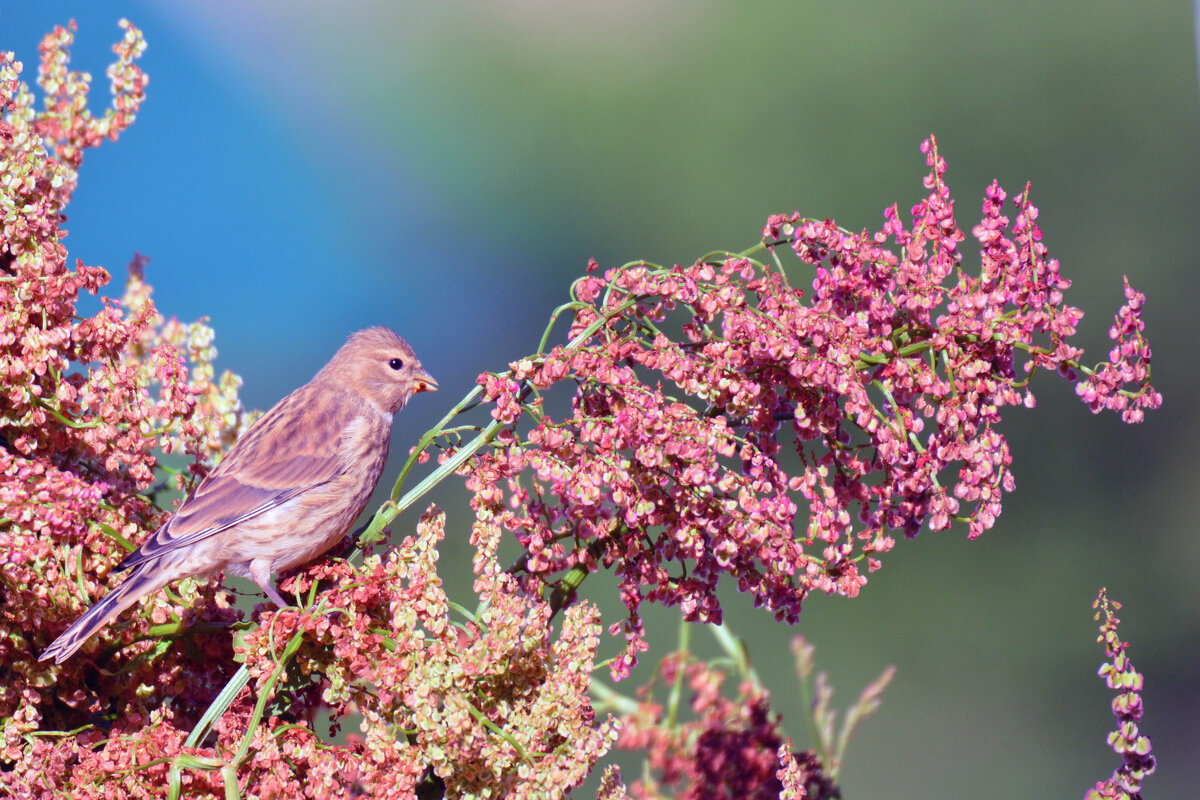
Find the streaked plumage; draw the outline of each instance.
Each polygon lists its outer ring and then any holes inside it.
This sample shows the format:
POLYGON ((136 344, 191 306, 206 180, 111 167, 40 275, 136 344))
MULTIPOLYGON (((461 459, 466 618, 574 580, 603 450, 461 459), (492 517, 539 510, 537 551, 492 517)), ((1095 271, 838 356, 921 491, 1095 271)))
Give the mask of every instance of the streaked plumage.
POLYGON ((119 569, 133 569, 125 581, 86 612, 42 653, 40 660, 53 658, 60 663, 71 656, 88 638, 135 601, 177 579, 191 575, 211 575, 221 571, 251 578, 280 608, 288 605, 271 583, 271 574, 293 568, 322 554, 343 537, 363 509, 379 478, 387 458, 392 418, 414 393, 436 390, 436 381, 424 370, 407 343, 390 329, 375 326, 355 333, 311 381, 288 395, 256 422, 184 502, 172 518, 120 563, 119 569))

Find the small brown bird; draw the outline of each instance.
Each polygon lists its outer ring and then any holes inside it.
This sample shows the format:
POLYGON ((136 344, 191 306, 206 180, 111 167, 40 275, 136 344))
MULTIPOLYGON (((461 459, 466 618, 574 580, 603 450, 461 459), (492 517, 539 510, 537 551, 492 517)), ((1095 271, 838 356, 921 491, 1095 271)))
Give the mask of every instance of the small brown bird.
POLYGON ((180 578, 195 575, 207 576, 223 571, 251 578, 281 609, 288 605, 271 583, 271 574, 293 568, 322 554, 342 538, 363 509, 379 479, 387 458, 392 418, 416 392, 436 391, 436 381, 424 370, 407 342, 388 328, 378 326, 355 332, 313 379, 284 398, 253 425, 162 527, 120 563, 118 569, 133 569, 125 581, 85 613, 44 651, 39 660, 55 659, 59 664, 71 656, 87 639, 137 600, 180 578))

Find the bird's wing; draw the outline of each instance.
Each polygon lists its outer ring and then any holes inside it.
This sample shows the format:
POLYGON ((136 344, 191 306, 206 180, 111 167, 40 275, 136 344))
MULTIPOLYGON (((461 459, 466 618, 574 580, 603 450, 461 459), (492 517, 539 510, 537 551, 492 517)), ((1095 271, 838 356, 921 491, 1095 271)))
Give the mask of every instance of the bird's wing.
POLYGON ((299 495, 336 477, 341 467, 339 455, 340 440, 348 422, 355 416, 354 397, 345 392, 318 392, 306 385, 282 400, 250 428, 165 525, 120 563, 120 570, 134 567, 168 552, 191 545, 278 506, 299 495))

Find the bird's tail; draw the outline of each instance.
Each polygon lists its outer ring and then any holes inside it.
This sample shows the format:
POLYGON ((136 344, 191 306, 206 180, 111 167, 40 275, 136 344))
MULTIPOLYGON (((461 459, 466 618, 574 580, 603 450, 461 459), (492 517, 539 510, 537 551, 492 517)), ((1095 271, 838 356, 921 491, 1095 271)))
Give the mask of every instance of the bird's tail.
POLYGON ((156 568, 155 562, 148 562, 140 565, 116 588, 88 610, 54 641, 39 657, 39 662, 53 658, 56 663, 62 663, 77 651, 84 642, 124 610, 141 598, 157 590, 169 582, 171 576, 163 574, 164 570, 156 568))

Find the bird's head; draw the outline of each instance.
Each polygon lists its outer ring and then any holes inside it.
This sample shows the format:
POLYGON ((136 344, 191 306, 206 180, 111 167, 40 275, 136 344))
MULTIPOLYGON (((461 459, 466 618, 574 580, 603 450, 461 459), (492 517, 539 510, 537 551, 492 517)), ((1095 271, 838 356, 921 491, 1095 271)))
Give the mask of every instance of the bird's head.
POLYGON ((407 342, 392 330, 382 326, 374 326, 352 334, 325 368, 321 377, 332 381, 343 390, 357 394, 389 414, 397 413, 414 393, 437 390, 437 382, 424 369, 407 342))

